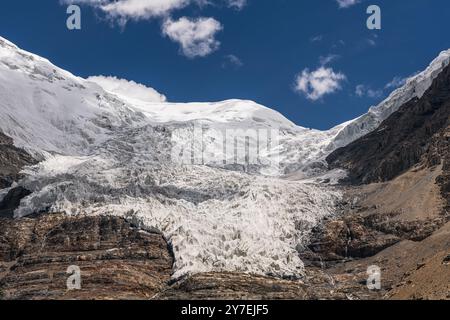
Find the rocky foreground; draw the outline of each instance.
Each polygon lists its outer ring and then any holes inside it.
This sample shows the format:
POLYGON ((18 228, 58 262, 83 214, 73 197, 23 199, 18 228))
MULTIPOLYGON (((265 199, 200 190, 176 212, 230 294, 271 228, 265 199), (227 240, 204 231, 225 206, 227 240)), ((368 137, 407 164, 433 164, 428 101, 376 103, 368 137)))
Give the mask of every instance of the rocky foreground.
MULTIPOLYGON (((0 219, 0 286, 2 299, 348 299, 354 297, 368 298, 378 296, 363 288, 357 275, 353 273, 334 276, 319 268, 309 268, 305 279, 294 281, 235 273, 213 273, 199 274, 176 281, 171 279, 173 259, 170 248, 161 234, 156 231, 143 231, 122 218, 101 216, 95 217, 68 217, 62 214, 48 214, 39 216, 14 220, 4 218, 0 219), (81 290, 68 290, 66 282, 70 275, 65 272, 70 265, 77 265, 81 271, 81 290)), ((365 274, 360 274, 362 280, 365 274)))
MULTIPOLYGON (((155 230, 141 230, 123 218, 102 216, 94 217, 71 217, 61 214, 47 214, 15 220, 0 218, 0 294, 2 299, 239 299, 377 299, 385 298, 404 299, 449 299, 450 257, 448 250, 450 246, 450 222, 431 236, 421 241, 401 241, 371 257, 362 259, 348 258, 309 265, 306 270, 306 276, 299 280, 289 280, 235 273, 207 273, 176 280, 171 279, 173 260, 170 247, 162 235, 155 230), (382 291, 371 291, 366 288, 367 270, 368 265, 379 265, 382 270, 382 291), (81 271, 81 290, 68 290, 67 281, 70 275, 66 271, 70 265, 77 265, 81 271)), ((339 226, 331 237, 338 239, 343 233, 339 226)), ((377 245, 379 240, 368 240, 366 245, 377 245)))

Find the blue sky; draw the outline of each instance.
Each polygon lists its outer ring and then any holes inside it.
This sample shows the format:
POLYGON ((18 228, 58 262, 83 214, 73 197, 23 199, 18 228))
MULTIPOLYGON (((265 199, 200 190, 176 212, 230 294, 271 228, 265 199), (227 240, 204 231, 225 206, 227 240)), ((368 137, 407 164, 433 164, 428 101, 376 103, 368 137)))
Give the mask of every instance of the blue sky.
POLYGON ((98 75, 112 76, 135 81, 156 89, 173 102, 214 101, 235 98, 252 100, 277 110, 299 125, 322 129, 326 129, 364 113, 370 106, 379 103, 404 78, 424 69, 441 51, 450 48, 450 38, 447 33, 450 16, 450 2, 446 0, 387 0, 383 1, 361 0, 246 0, 209 0, 209 4, 202 0, 121 0, 111 5, 111 0, 70 0, 81 4, 82 30, 71 31, 66 28, 66 5, 57 0, 23 1, 3 0, 0 5, 0 35, 27 50, 48 58, 57 65, 83 77, 98 75), (366 28, 366 8, 373 3, 381 7, 382 13, 382 29, 374 31, 366 28), (327 81, 314 84, 316 76, 327 81), (348 5, 344 8, 339 1, 348 5))

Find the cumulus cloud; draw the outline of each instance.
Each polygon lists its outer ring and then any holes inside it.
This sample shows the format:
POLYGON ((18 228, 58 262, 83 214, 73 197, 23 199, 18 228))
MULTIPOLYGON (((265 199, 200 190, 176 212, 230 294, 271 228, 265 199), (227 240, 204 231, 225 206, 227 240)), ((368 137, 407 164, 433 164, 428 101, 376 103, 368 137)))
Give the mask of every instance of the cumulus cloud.
POLYGON ((90 5, 105 12, 110 18, 118 18, 121 23, 129 19, 138 20, 143 19, 147 19, 169 15, 173 11, 177 9, 181 9, 193 2, 197 2, 200 0, 63 0, 64 3, 73 3, 90 5))
POLYGON ((174 41, 180 44, 181 52, 186 56, 192 58, 206 56, 218 49, 221 44, 215 38, 215 34, 223 29, 223 25, 214 18, 201 18, 195 19, 184 17, 175 21, 171 18, 174 11, 186 8, 191 5, 196 5, 199 7, 210 5, 223 5, 240 11, 247 4, 247 0, 59 0, 63 4, 73 4, 88 5, 102 11, 108 18, 124 27, 129 20, 146 20, 158 18, 164 21, 162 27, 162 33, 174 41))
POLYGON ((154 89, 141 84, 136 83, 136 82, 109 76, 110 77, 100 76, 93 76, 86 79, 89 81, 94 82, 101 86, 105 90, 112 93, 134 99, 140 100, 146 102, 166 102, 166 97, 158 92, 154 89))
POLYGON ((340 8, 347 8, 352 6, 360 2, 360 0, 336 0, 340 8))
POLYGON ((310 100, 315 101, 320 99, 324 96, 335 92, 341 89, 341 83, 346 80, 346 76, 340 72, 336 72, 331 68, 327 68, 323 66, 311 72, 308 68, 304 70, 296 77, 295 90, 297 92, 303 94, 310 100))
POLYGON ((162 16, 170 13, 171 11, 185 7, 190 2, 187 0, 123 0, 121 1, 111 2, 101 6, 101 9, 112 16, 116 16, 129 18, 136 19, 147 19, 153 17, 162 16))
MULTIPOLYGON (((82 4, 89 5, 102 11, 107 14, 110 18, 116 19, 120 24, 124 24, 128 20, 138 20, 149 19, 157 17, 166 17, 176 10, 182 9, 190 5, 195 4, 200 6, 214 4, 214 1, 206 0, 60 0, 64 4, 82 4)), ((221 0, 216 2, 225 2, 228 7, 235 8, 241 10, 246 4, 246 0, 221 0)))
POLYGON ((163 34, 168 37, 173 41, 179 43, 181 52, 186 56, 190 58, 201 57, 207 56, 218 49, 221 43, 215 39, 215 34, 223 29, 222 24, 213 18, 202 18, 194 19, 183 17, 177 20, 168 19, 163 23, 162 30, 163 34))

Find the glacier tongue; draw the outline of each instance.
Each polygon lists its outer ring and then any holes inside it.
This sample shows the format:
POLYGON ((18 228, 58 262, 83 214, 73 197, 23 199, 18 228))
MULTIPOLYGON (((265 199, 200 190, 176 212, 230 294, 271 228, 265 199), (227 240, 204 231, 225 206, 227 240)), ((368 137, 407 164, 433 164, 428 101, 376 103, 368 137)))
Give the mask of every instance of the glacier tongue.
MULTIPOLYGON (((341 193, 332 186, 318 183, 313 177, 326 173, 325 157, 334 150, 349 143, 375 128, 404 102, 423 93, 449 60, 450 51, 444 52, 422 73, 411 79, 377 107, 371 108, 368 114, 326 131, 313 130, 297 126, 275 111, 250 101, 234 100, 212 103, 173 103, 142 100, 112 86, 103 88, 99 78, 81 79, 53 65, 47 60, 22 50, 0 36, 0 129, 14 140, 16 146, 24 148, 43 161, 37 165, 26 169, 26 177, 18 183, 32 192, 15 212, 17 218, 36 212, 64 212, 68 214, 107 214, 124 216, 148 228, 155 227, 161 230, 172 244, 175 256, 175 277, 190 273, 209 271, 239 271, 282 276, 301 276, 304 267, 295 249, 306 244, 309 232, 323 217, 333 214, 341 193), (218 163, 209 166, 181 165, 173 161, 171 152, 176 144, 187 145, 194 125, 201 125, 212 130, 228 128, 279 130, 279 144, 269 147, 263 154, 265 165, 256 165, 248 175, 241 167, 227 167, 218 163), (262 174, 269 171, 275 157, 279 168, 278 176, 269 177, 262 174)), ((220 145, 212 134, 207 134, 203 143, 208 147, 220 151, 220 145)))
POLYGON ((311 181, 291 181, 279 178, 248 174, 204 166, 174 164, 168 155, 170 150, 170 133, 182 124, 161 124, 138 128, 124 129, 109 140, 97 146, 94 154, 86 156, 57 155, 48 157, 45 161, 24 171, 26 176, 19 184, 31 191, 32 195, 22 200, 21 206, 15 211, 15 217, 21 217, 36 212, 64 212, 68 214, 103 214, 124 216, 145 227, 155 227, 162 231, 173 247, 175 258, 175 277, 197 272, 218 271, 238 271, 283 276, 300 277, 304 267, 298 256, 297 248, 305 244, 311 229, 324 217, 333 214, 335 202, 340 198, 340 192, 329 186, 321 185, 311 181))
POLYGON ((28 176, 20 183, 32 191, 33 195, 25 199, 16 213, 17 217, 38 211, 65 212, 69 214, 107 214, 124 216, 146 227, 155 227, 162 231, 172 245, 175 257, 175 278, 189 273, 215 271, 236 271, 297 277, 302 275, 303 265, 298 256, 297 247, 305 244, 310 230, 324 217, 333 213, 335 201, 341 196, 337 190, 313 183, 304 183, 210 168, 203 166, 173 166, 159 165, 137 158, 126 163, 116 159, 100 157, 80 157, 58 156, 49 159, 27 170, 28 176))

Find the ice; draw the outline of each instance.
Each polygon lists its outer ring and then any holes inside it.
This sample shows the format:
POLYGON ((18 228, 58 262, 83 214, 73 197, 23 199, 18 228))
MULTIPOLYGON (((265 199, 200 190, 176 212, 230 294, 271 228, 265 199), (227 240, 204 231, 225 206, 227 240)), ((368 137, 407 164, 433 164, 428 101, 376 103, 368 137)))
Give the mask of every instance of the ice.
MULTIPOLYGON (((173 247, 175 258, 175 277, 203 271, 237 271, 298 277, 303 274, 303 265, 296 250, 307 244, 310 232, 323 218, 335 213, 336 204, 342 196, 335 184, 346 173, 340 170, 328 171, 324 158, 337 148, 344 146, 374 129, 403 103, 424 93, 432 81, 449 62, 450 50, 444 52, 423 72, 412 78, 378 106, 371 108, 367 114, 326 131, 304 128, 296 125, 275 111, 251 101, 234 100, 206 103, 170 103, 154 89, 128 82, 133 91, 132 95, 110 83, 124 81, 108 77, 108 86, 102 76, 85 80, 55 66, 45 59, 22 50, 0 36, 0 129, 14 140, 14 144, 25 149, 41 161, 38 165, 24 169, 25 177, 18 183, 32 192, 14 213, 17 218, 36 212, 61 212, 74 215, 84 214, 91 215, 107 214, 126 217, 146 228, 156 227, 164 234, 173 247), (249 168, 215 163, 204 165, 182 165, 171 158, 174 147, 189 145, 195 125, 206 129, 202 146, 213 152, 220 152, 222 147, 214 135, 215 130, 232 129, 279 130, 279 142, 262 150, 261 161, 249 168)), ((6 192, 0 191, 0 199, 6 192)))
POLYGON ((136 162, 123 163, 115 160, 105 160, 99 157, 74 158, 65 156, 58 156, 41 163, 36 167, 27 170, 27 178, 20 183, 34 194, 23 200, 21 206, 15 213, 17 217, 40 211, 63 212, 74 215, 83 214, 93 215, 106 214, 124 216, 147 227, 155 227, 162 231, 173 247, 175 258, 175 277, 198 272, 221 271, 238 271, 279 276, 301 277, 303 270, 303 264, 296 249, 306 244, 310 230, 324 217, 334 213, 334 204, 340 197, 340 192, 330 187, 316 184, 246 174, 201 166, 158 166, 136 162))
MULTIPOLYGON (((277 149, 267 152, 268 158, 276 152, 280 158, 282 174, 289 174, 300 171, 307 177, 323 173, 325 157, 337 148, 344 146, 374 129, 385 119, 405 102, 415 97, 420 97, 431 84, 433 80, 450 61, 450 50, 442 52, 425 71, 408 80, 405 85, 392 93, 387 99, 377 106, 371 108, 367 114, 326 131, 321 131, 297 126, 277 112, 251 101, 239 100, 232 100, 210 103, 188 103, 150 102, 144 99, 138 99, 136 93, 131 97, 127 97, 124 90, 119 90, 113 86, 100 87, 105 82, 94 80, 106 78, 96 77, 85 80, 55 66, 45 59, 22 50, 0 37, 0 95, 2 99, 0 106, 0 123, 3 132, 13 138, 16 146, 22 147, 41 158, 47 157, 49 153, 75 156, 94 154, 97 146, 109 140, 125 128, 138 128, 151 124, 189 123, 197 122, 211 126, 226 126, 246 128, 279 128, 283 134, 281 144, 277 149)), ((140 86, 134 82, 132 86, 140 86)))

